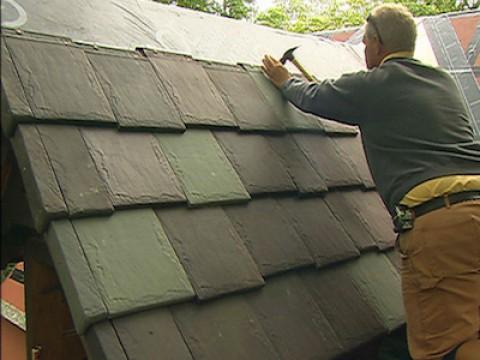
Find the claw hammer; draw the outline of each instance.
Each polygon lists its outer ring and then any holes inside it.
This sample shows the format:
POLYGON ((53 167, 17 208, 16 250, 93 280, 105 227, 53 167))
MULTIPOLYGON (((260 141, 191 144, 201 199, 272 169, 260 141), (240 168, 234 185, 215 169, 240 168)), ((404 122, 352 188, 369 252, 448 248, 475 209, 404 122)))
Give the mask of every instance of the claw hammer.
POLYGON ((285 64, 287 60, 293 63, 306 79, 310 81, 317 81, 317 79, 306 70, 299 62, 294 56, 293 53, 298 47, 299 46, 295 46, 295 47, 288 49, 283 55, 280 60, 280 61, 283 65, 285 64))

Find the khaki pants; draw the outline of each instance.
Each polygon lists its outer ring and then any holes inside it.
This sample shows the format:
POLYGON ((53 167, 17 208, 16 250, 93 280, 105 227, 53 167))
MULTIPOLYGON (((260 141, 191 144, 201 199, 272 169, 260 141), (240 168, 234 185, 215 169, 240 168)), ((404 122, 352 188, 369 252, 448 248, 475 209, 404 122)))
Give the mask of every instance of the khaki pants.
POLYGON ((480 359, 480 342, 479 338, 480 330, 480 200, 463 202, 433 211, 416 219, 414 228, 400 236, 398 244, 402 259, 402 288, 407 319, 407 330, 410 353, 415 360, 440 360, 447 354, 465 342, 473 340, 474 351, 479 351, 470 359, 480 359))

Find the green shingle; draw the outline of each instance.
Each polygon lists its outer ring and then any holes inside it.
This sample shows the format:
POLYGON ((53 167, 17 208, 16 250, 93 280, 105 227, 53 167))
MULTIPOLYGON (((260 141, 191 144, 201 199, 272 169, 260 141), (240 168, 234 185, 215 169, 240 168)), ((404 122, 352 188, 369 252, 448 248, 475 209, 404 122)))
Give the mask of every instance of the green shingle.
POLYGON ((71 223, 69 220, 59 220, 51 223, 46 237, 45 237, 48 248, 67 299, 77 333, 83 334, 87 327, 93 323, 107 317, 107 310, 102 300, 92 273, 71 223))
POLYGON ((185 300, 193 297, 193 290, 185 272, 164 232, 159 220, 151 209, 116 211, 112 216, 91 218, 75 220, 73 224, 102 296, 110 314, 114 316, 160 305, 185 300))
POLYGON ((177 176, 181 181, 188 200, 191 205, 197 205, 209 203, 232 202, 249 199, 250 197, 240 179, 210 131, 202 130, 189 130, 182 134, 156 134, 162 148, 177 176))

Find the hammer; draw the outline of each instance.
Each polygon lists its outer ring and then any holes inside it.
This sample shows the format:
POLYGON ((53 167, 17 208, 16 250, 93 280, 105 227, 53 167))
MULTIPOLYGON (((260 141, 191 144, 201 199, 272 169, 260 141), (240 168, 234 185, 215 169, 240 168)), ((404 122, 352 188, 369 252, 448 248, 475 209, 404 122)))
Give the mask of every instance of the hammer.
POLYGON ((281 58, 280 61, 283 65, 285 64, 287 60, 291 61, 304 76, 307 80, 312 81, 317 81, 315 77, 308 72, 298 61, 294 56, 293 53, 298 47, 298 46, 291 48, 286 51, 281 58))

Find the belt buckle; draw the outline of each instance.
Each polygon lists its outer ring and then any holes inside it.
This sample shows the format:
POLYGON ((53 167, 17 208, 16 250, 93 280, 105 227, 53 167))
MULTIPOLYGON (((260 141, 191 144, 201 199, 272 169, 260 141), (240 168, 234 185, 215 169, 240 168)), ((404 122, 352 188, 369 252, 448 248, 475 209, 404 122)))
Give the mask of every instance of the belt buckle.
POLYGON ((414 228, 415 213, 412 209, 407 206, 403 205, 397 205, 395 208, 395 216, 393 217, 394 229, 395 233, 402 233, 410 230, 414 228))

